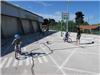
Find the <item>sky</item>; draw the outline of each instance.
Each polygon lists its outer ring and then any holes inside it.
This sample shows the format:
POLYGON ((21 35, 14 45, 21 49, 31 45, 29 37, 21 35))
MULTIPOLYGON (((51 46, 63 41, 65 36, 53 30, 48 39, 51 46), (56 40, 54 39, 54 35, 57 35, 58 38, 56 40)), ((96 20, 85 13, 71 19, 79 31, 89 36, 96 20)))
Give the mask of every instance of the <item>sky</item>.
POLYGON ((84 15, 84 20, 89 22, 91 24, 95 24, 100 23, 100 1, 8 1, 8 2, 23 8, 39 15, 45 18, 52 18, 56 20, 57 21, 61 20, 61 13, 64 12, 69 13, 69 18, 70 16, 69 20, 71 20, 75 21, 75 13, 78 11, 82 11, 85 16, 84 15))

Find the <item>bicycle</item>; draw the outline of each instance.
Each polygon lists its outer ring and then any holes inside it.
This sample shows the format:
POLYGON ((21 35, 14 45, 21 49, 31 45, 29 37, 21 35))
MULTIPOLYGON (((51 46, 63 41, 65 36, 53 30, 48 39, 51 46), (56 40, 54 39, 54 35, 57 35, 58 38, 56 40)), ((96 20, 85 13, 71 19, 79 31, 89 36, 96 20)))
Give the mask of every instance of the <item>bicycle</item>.
POLYGON ((66 42, 71 43, 72 41, 72 39, 68 37, 69 38, 64 37, 63 39, 65 43, 66 42))
POLYGON ((65 43, 66 42, 71 43, 72 41, 72 39, 68 37, 70 36, 68 32, 67 33, 63 39, 65 43), (67 36, 66 37, 66 35, 67 35, 67 36))

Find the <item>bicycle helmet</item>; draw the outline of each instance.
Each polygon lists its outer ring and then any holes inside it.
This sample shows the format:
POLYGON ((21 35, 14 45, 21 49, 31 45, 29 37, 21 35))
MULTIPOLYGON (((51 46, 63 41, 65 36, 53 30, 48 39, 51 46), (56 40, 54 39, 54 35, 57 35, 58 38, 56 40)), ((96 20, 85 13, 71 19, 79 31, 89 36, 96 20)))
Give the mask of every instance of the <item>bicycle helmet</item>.
POLYGON ((13 36, 17 39, 20 39, 20 35, 19 34, 15 34, 15 36, 13 36))

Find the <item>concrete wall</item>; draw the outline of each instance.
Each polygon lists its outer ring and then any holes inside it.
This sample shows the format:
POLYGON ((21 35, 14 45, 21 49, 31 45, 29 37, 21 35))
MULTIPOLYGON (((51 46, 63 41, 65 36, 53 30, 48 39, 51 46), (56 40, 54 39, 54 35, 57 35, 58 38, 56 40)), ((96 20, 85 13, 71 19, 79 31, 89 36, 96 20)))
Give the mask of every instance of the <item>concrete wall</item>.
POLYGON ((14 16, 19 17, 19 13, 17 9, 19 9, 14 7, 13 6, 6 3, 3 3, 2 1, 1 6, 1 12, 4 14, 14 16))
POLYGON ((13 35, 16 33, 20 32, 19 31, 17 23, 17 19, 15 18, 10 17, 6 16, 2 16, 1 19, 1 26, 3 35, 6 37, 13 35))
POLYGON ((38 32, 41 26, 39 25, 43 22, 43 18, 42 17, 32 13, 19 7, 17 7, 13 5, 2 1, 1 4, 1 16, 2 14, 1 19, 1 28, 2 26, 1 30, 2 28, 2 33, 3 37, 7 38, 8 37, 12 36, 16 33, 20 33, 27 34, 34 32, 32 33, 37 32, 38 32))
POLYGON ((22 22, 23 27, 25 35, 26 34, 27 34, 31 32, 30 27, 31 29, 30 24, 28 20, 21 20, 22 22))
POLYGON ((32 21, 32 25, 34 29, 34 32, 37 32, 38 31, 38 27, 37 22, 32 21))

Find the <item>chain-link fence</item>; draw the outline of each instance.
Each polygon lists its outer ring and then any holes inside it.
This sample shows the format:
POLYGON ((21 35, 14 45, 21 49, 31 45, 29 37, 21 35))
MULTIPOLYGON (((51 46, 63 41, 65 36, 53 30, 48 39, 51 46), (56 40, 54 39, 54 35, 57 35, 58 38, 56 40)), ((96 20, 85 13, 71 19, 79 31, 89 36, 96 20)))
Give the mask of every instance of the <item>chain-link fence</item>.
MULTIPOLYGON (((67 31, 67 28, 69 32, 76 32, 76 24, 71 22, 70 20, 68 23, 68 29, 65 23, 63 23, 59 22, 54 25, 50 25, 49 28, 49 30, 60 31, 67 31)), ((94 29, 90 28, 92 29, 88 28, 80 31, 83 33, 89 34, 93 34, 100 35, 100 26, 95 27, 94 29)), ((87 25, 91 27, 93 26, 87 25)), ((85 25, 84 24, 84 26, 85 26, 85 25)))

